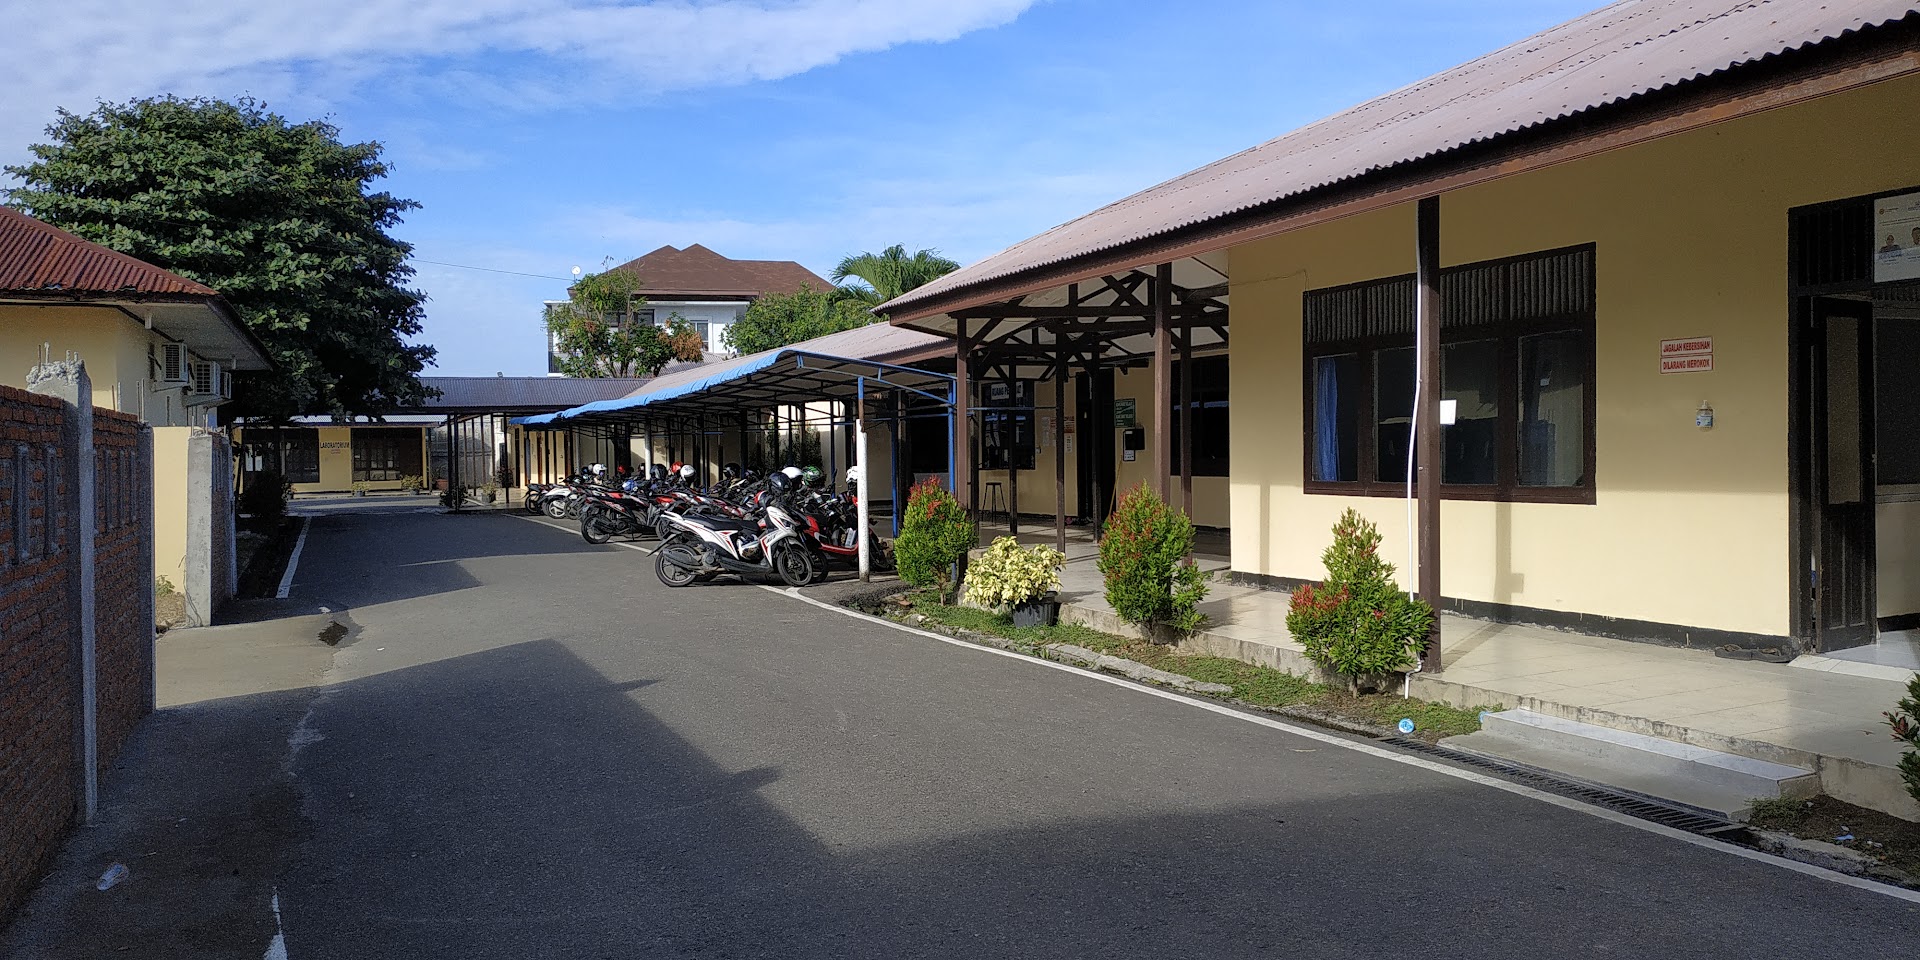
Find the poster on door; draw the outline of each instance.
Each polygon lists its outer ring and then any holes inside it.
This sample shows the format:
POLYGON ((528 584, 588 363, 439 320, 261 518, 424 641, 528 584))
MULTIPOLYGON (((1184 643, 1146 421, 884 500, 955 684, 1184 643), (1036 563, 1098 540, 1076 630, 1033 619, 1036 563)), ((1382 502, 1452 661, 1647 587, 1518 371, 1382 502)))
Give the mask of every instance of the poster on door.
POLYGON ((1876 283, 1904 280, 1920 279, 1920 192, 1874 199, 1874 263, 1873 278, 1876 283))

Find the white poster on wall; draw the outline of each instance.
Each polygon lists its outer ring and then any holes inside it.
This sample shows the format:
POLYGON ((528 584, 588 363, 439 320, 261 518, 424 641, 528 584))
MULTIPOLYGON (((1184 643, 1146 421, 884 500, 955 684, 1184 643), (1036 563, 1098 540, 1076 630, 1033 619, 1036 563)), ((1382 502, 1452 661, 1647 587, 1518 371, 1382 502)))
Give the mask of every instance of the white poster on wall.
POLYGON ((1920 192, 1874 199, 1874 282, 1920 279, 1920 192))

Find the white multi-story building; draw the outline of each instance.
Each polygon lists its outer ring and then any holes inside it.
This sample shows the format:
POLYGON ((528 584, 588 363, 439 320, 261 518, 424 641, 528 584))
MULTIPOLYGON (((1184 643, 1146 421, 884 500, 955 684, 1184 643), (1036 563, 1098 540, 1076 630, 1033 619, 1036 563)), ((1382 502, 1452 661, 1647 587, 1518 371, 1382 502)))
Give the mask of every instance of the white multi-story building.
MULTIPOLYGON (((795 261, 735 260, 718 254, 698 243, 681 250, 667 245, 612 269, 633 273, 642 280, 638 295, 646 302, 635 307, 634 318, 641 322, 663 323, 676 315, 692 324, 705 341, 708 355, 726 356, 733 353, 724 334, 731 325, 742 317, 753 300, 770 293, 791 294, 806 286, 816 290, 828 290, 833 285, 795 261)), ((549 375, 560 376, 559 358, 551 338, 549 342, 549 375)))

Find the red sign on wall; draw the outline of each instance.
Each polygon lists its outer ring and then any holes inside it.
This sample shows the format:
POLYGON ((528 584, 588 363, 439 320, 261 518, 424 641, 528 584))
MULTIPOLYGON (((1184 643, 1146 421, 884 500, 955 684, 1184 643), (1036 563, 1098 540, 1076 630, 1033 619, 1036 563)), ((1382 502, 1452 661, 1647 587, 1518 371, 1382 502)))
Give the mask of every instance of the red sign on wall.
POLYGON ((1713 345, 1711 337, 1695 337, 1660 341, 1660 370, 1661 374, 1678 373, 1707 372, 1713 371, 1713 345))

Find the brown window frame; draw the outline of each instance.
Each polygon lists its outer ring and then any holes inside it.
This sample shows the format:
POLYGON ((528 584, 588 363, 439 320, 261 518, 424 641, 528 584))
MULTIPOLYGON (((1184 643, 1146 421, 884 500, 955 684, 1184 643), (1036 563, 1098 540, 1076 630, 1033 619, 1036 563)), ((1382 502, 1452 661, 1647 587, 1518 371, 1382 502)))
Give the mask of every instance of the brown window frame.
MULTIPOLYGON (((1596 500, 1597 328, 1597 259, 1595 244, 1586 244, 1467 264, 1443 269, 1443 288, 1446 275, 1580 253, 1588 255, 1584 310, 1554 313, 1522 320, 1508 319, 1449 326, 1450 303, 1443 304, 1441 345, 1491 340, 1498 343, 1500 378, 1497 396, 1499 456, 1494 484, 1441 484, 1441 498, 1453 500, 1536 503, 1594 504, 1596 500), (1518 481, 1520 458, 1519 437, 1521 340, 1531 336, 1571 332, 1580 336, 1584 347, 1583 464, 1581 483, 1569 486, 1520 485, 1518 481)), ((1310 495, 1405 497, 1405 480, 1378 481, 1378 425, 1375 412, 1377 360, 1382 352, 1416 346, 1412 333, 1367 334, 1314 341, 1303 324, 1302 399, 1303 490, 1310 495), (1358 425, 1356 481, 1313 480, 1315 434, 1314 368, 1317 358, 1356 355, 1358 404, 1354 419, 1358 425)), ((1346 293, 1359 294, 1413 280, 1410 274, 1308 291, 1303 296, 1303 314, 1312 297, 1346 293)))

